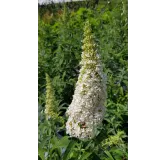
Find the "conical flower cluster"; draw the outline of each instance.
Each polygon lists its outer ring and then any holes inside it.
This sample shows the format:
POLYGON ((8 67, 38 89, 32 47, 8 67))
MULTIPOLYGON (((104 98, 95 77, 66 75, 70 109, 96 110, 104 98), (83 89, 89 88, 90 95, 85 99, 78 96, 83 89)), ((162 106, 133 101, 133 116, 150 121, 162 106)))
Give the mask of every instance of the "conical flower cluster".
POLYGON ((53 89, 51 80, 48 74, 46 74, 46 102, 45 109, 46 119, 51 119, 49 118, 56 119, 58 116, 56 108, 56 102, 54 94, 54 90, 53 89))
POLYGON ((82 140, 86 140, 91 139, 96 136, 98 127, 101 126, 105 111, 104 103, 106 99, 106 77, 103 72, 102 64, 101 63, 100 56, 97 51, 97 46, 94 41, 94 38, 92 34, 92 30, 89 22, 88 20, 85 24, 84 33, 83 45, 82 50, 83 48, 82 56, 80 73, 78 79, 75 90, 72 102, 69 107, 66 113, 68 117, 68 120, 66 124, 66 132, 72 137, 76 137, 82 140))

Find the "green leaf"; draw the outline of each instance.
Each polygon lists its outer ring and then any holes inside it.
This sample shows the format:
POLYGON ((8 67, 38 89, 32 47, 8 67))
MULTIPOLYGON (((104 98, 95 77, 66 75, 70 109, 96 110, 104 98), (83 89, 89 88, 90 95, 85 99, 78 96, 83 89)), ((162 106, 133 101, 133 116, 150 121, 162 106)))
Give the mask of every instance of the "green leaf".
POLYGON ((38 150, 38 154, 42 160, 45 160, 45 154, 44 156, 45 152, 42 148, 39 147, 38 150))
POLYGON ((114 160, 114 159, 111 154, 107 151, 104 151, 109 158, 108 160, 114 160))
POLYGON ((123 95, 124 95, 123 90, 122 86, 121 88, 120 86, 120 94, 123 95))
POLYGON ((63 160, 67 160, 71 157, 69 157, 71 152, 72 152, 72 150, 74 147, 76 143, 75 141, 70 141, 70 142, 64 154, 63 159, 63 160))
POLYGON ((56 148, 64 147, 65 149, 67 147, 70 141, 67 136, 63 137, 64 138, 58 139, 58 138, 54 136, 51 140, 51 142, 53 145, 53 146, 52 150, 56 148))
POLYGON ((114 153, 120 156, 123 156, 124 154, 121 150, 117 149, 113 150, 114 153))
POLYGON ((58 147, 67 147, 70 141, 66 135, 65 137, 64 137, 57 142, 58 147))
POLYGON ((85 153, 81 156, 80 160, 84 160, 88 158, 92 153, 93 152, 89 153, 91 152, 83 152, 85 153))

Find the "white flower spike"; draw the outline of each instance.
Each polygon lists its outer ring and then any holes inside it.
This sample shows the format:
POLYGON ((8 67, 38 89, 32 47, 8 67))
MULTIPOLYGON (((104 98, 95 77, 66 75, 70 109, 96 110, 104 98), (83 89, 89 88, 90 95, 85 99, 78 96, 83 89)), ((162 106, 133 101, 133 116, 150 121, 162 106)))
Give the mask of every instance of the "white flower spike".
POLYGON ((91 139, 95 137, 97 133, 97 128, 102 125, 102 121, 104 117, 105 109, 104 105, 106 98, 107 95, 106 90, 106 75, 104 75, 101 60, 96 48, 97 46, 94 41, 94 38, 92 34, 92 30, 89 22, 88 20, 85 24, 84 33, 83 45, 82 50, 83 48, 82 56, 80 73, 78 78, 78 82, 77 82, 72 102, 69 107, 66 113, 68 117, 68 120, 66 124, 66 131, 71 137, 75 137, 80 139, 82 140, 86 140, 91 139))

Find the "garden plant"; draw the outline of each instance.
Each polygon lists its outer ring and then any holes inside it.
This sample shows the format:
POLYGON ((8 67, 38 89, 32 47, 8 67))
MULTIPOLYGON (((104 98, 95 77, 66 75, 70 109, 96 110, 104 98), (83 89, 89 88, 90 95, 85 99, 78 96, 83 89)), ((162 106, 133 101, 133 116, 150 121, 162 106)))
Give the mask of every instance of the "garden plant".
POLYGON ((93 1, 77 2, 43 5, 39 5, 38 28, 38 159, 41 160, 128 160, 128 66, 128 5, 127 0, 117 0, 105 1, 99 0, 97 4, 93 1))

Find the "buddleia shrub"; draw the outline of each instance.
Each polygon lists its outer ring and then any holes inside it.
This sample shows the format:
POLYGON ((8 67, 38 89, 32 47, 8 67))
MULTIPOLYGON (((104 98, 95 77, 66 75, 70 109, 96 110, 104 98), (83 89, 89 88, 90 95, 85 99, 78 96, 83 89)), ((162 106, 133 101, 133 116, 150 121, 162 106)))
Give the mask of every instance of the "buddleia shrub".
POLYGON ((87 5, 72 9, 67 7, 66 13, 63 12, 64 9, 62 5, 60 9, 54 10, 53 21, 45 22, 40 15, 39 18, 39 61, 38 59, 39 73, 39 119, 39 143, 40 157, 42 160, 61 159, 86 159, 90 160, 97 159, 105 160, 107 159, 126 160, 127 158, 128 114, 127 109, 128 101, 128 50, 127 46, 128 41, 127 0, 113 0, 109 3, 103 2, 93 9, 84 7, 87 5), (66 127, 67 118, 65 114, 67 109, 72 101, 79 75, 81 56, 82 48, 81 50, 83 35, 83 27, 86 20, 89 20, 92 28, 92 32, 95 36, 95 41, 98 46, 98 52, 100 53, 104 71, 107 75, 107 95, 105 116, 103 120, 103 125, 97 137, 84 142, 78 139, 70 138, 66 133, 66 127), (45 72, 50 75, 56 99, 59 103, 57 107, 59 116, 63 117, 64 123, 58 124, 53 121, 46 121, 44 111, 46 103, 46 85, 45 72), (117 141, 117 144, 112 144, 112 137, 115 138, 121 130, 124 133, 120 141, 117 141), (106 145, 102 145, 106 140, 111 141, 106 145))

